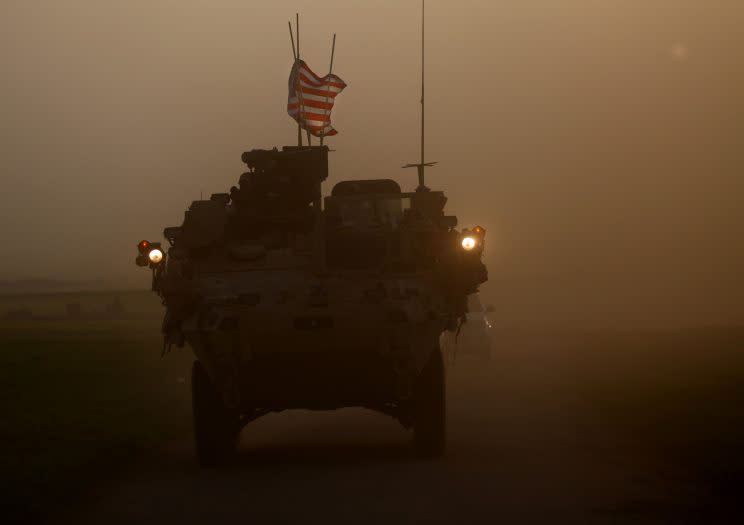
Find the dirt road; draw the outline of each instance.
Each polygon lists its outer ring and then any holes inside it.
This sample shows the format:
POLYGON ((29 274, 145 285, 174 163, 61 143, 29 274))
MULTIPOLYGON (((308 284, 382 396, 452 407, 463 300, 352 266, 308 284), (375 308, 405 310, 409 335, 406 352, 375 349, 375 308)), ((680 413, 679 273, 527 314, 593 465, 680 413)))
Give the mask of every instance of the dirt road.
POLYGON ((691 487, 675 480, 674 473, 656 460, 652 449, 629 433, 622 432, 597 409, 585 389, 577 388, 575 374, 566 374, 565 359, 556 350, 554 340, 526 337, 497 348, 493 362, 486 364, 461 359, 448 373, 449 447, 445 460, 423 462, 412 455, 410 434, 391 419, 375 413, 352 409, 333 412, 289 412, 267 416, 249 425, 242 434, 239 457, 234 467, 203 471, 195 464, 190 435, 131 471, 124 479, 103 482, 78 506, 56 516, 58 522, 107 524, 176 523, 210 524, 239 522, 330 523, 578 523, 683 521, 694 518, 687 504, 698 496, 691 487))

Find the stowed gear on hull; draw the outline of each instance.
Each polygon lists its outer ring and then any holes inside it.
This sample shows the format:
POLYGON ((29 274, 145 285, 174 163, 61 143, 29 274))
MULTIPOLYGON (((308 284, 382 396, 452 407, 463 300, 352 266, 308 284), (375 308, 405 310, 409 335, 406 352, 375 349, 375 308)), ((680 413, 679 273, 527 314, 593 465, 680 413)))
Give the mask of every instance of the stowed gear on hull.
POLYGON ((181 226, 164 229, 172 248, 157 262, 149 262, 154 272, 153 287, 167 306, 163 327, 166 346, 189 344, 200 361, 200 386, 208 376, 228 412, 247 421, 269 411, 296 408, 328 409, 361 405, 393 415, 407 426, 430 417, 421 427, 443 430, 443 413, 429 417, 417 407, 416 390, 438 392, 433 386, 442 381, 422 376, 441 373, 438 339, 443 330, 454 330, 467 311, 466 297, 488 278, 482 259, 485 231, 480 227, 460 232, 455 229, 457 218, 443 214, 446 198, 442 192, 424 190, 405 194, 392 179, 338 182, 321 211, 321 183, 328 176, 326 146, 249 151, 242 156, 249 169, 231 191, 191 205, 181 226))

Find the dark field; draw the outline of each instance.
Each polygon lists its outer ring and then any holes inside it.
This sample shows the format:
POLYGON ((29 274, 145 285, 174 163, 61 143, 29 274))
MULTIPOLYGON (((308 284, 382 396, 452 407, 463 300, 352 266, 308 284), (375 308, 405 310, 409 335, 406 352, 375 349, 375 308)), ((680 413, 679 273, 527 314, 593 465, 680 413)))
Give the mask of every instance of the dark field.
MULTIPOLYGON (((507 522, 667 522, 734 523, 744 518, 737 501, 744 478, 744 421, 744 327, 715 327, 665 332, 593 332, 498 329, 493 363, 486 365, 462 358, 449 372, 449 455, 441 462, 421 462, 410 453, 410 436, 387 417, 355 409, 328 413, 289 412, 268 416, 247 426, 235 468, 201 471, 194 461, 190 443, 189 352, 176 349, 162 360, 157 320, 56 320, 0 324, 0 382, 3 515, 19 519, 101 523, 234 521, 237 515, 248 521, 316 521, 353 523, 484 522, 501 519, 507 522)), ((43 296, 22 298, 29 308, 57 316, 70 297, 43 296)), ((156 313, 159 306, 145 293, 121 297, 134 310, 156 313)), ((110 293, 76 297, 94 309, 110 300, 110 293)), ((3 307, 21 302, 3 297, 3 307)))
MULTIPOLYGON (((2 484, 0 498, 4 514, 34 521, 51 509, 65 504, 85 489, 121 468, 134 457, 141 456, 160 444, 188 430, 190 407, 188 395, 189 360, 183 351, 160 360, 159 320, 69 320, 64 318, 64 305, 79 301, 88 312, 98 312, 114 297, 110 293, 0 297, 0 319, 6 310, 23 306, 39 316, 60 319, 22 322, 0 321, 0 427, 2 484)), ((134 312, 152 314, 158 311, 149 293, 122 293, 122 302, 134 312)))

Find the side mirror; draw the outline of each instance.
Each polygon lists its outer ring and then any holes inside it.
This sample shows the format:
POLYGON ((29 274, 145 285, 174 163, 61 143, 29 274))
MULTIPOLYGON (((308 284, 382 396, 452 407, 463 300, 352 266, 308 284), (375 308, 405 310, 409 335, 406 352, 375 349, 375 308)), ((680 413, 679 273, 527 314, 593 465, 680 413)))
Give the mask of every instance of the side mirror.
POLYGON ((491 313, 495 312, 495 308, 492 304, 488 304, 485 309, 486 314, 487 313, 491 313))

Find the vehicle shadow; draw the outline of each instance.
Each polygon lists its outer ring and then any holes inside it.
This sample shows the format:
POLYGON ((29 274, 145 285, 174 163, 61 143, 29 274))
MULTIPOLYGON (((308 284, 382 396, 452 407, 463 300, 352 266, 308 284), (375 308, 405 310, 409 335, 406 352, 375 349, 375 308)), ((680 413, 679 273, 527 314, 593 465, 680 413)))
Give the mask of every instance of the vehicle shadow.
POLYGON ((398 443, 378 443, 372 442, 364 443, 335 440, 321 443, 286 443, 251 445, 242 445, 231 464, 233 468, 272 469, 279 467, 356 467, 368 465, 415 463, 421 461, 415 452, 411 443, 405 440, 398 443))

